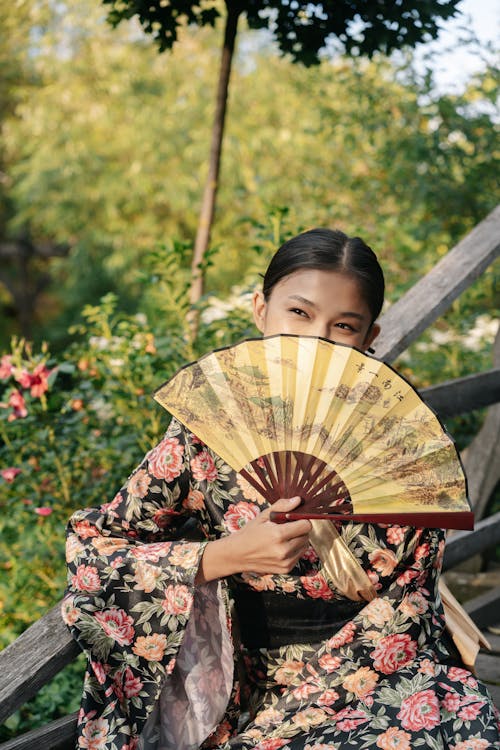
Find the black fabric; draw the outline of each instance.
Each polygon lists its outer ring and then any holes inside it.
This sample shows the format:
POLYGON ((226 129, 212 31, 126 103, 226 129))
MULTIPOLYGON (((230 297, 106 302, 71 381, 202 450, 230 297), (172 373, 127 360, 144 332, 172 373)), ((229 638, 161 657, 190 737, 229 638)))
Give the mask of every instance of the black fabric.
POLYGON ((265 648, 276 648, 295 643, 317 643, 330 637, 351 619, 366 603, 341 600, 327 601, 320 599, 310 599, 306 600, 287 598, 285 607, 284 597, 272 591, 255 591, 244 585, 231 585, 231 591, 239 624, 242 645, 250 650, 265 648))

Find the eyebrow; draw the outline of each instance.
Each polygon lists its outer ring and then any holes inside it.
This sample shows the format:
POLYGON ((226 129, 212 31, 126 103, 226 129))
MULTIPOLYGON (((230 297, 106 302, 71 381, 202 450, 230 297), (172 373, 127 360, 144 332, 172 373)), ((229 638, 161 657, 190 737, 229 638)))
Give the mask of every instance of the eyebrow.
MULTIPOLYGON (((315 303, 310 300, 299 295, 291 295, 287 298, 290 300, 294 300, 306 305, 314 309, 318 309, 318 307, 315 303)), ((347 317, 356 319, 361 321, 365 321, 365 316, 359 313, 351 311, 345 311, 339 313, 339 317, 347 317)))

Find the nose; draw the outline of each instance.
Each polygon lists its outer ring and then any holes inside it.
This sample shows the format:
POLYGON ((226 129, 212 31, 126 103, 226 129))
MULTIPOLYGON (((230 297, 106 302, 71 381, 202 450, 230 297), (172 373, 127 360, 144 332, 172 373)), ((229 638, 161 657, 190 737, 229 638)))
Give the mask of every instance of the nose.
POLYGON ((310 331, 310 335, 316 336, 328 339, 330 338, 330 326, 327 322, 315 321, 310 331))

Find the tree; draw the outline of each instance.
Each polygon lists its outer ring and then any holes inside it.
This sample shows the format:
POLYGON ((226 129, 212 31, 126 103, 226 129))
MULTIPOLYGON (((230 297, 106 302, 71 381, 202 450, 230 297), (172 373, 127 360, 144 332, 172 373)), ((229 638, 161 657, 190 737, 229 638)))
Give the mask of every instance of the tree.
MULTIPOLYGON (((251 29, 269 29, 283 54, 290 55, 293 62, 300 62, 307 66, 317 64, 320 59, 320 52, 327 44, 336 40, 349 56, 370 55, 377 51, 388 54, 394 50, 436 37, 439 30, 439 21, 454 16, 459 0, 405 0, 399 3, 366 2, 366 0, 343 0, 312 3, 308 0, 295 0, 291 3, 279 0, 224 0, 225 22, 208 169, 200 212, 192 260, 191 302, 196 304, 203 292, 202 263, 209 244, 216 203, 225 119, 231 69, 239 17, 245 14, 251 29)), ((167 0, 145 3, 140 0, 103 0, 104 4, 113 6, 108 17, 113 25, 137 15, 144 30, 153 36, 162 51, 172 48, 178 38, 179 29, 183 24, 213 25, 221 14, 218 3, 213 0, 167 0)))

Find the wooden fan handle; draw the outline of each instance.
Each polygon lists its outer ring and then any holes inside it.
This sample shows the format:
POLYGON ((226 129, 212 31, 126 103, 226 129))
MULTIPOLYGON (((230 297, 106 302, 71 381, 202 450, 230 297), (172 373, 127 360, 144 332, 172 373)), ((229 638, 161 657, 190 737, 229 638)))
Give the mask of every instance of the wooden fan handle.
POLYGON ((339 521, 353 521, 361 523, 384 524, 390 524, 420 528, 436 528, 470 530, 474 529, 474 514, 470 511, 444 512, 436 512, 432 513, 426 512, 391 513, 351 514, 336 514, 300 512, 281 512, 271 511, 270 519, 277 523, 283 523, 289 521, 305 519, 339 521))

